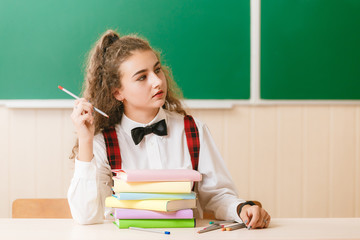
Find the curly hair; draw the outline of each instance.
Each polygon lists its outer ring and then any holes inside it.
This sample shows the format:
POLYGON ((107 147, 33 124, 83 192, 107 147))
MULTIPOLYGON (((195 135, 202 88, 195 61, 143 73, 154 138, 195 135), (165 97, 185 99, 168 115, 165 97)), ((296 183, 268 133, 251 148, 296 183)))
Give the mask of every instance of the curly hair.
MULTIPOLYGON (((108 114, 111 118, 106 118, 95 112, 94 121, 96 134, 107 128, 114 126, 120 122, 124 111, 124 105, 113 96, 114 90, 121 87, 121 76, 120 67, 123 62, 133 55, 134 51, 146 51, 150 50, 154 52, 161 63, 161 54, 150 46, 148 41, 136 35, 127 35, 121 37, 115 30, 107 30, 99 39, 89 53, 86 65, 85 79, 83 85, 83 97, 91 102, 95 106, 108 114)), ((172 111, 185 115, 187 115, 179 99, 183 97, 181 92, 174 80, 170 70, 167 66, 160 65, 165 75, 167 83, 167 94, 163 108, 172 111)), ((74 159, 78 151, 78 139, 72 150, 71 159, 74 159)))

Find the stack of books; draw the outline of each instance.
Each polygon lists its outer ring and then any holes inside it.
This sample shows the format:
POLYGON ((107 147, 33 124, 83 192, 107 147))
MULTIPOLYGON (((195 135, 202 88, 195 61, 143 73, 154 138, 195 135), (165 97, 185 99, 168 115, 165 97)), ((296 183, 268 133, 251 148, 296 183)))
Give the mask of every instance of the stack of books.
POLYGON ((200 173, 194 170, 184 169, 173 169, 169 170, 113 170, 116 174, 113 178, 114 182, 113 195, 106 198, 105 203, 106 207, 114 208, 115 224, 120 228, 138 227, 145 228, 178 228, 195 227, 195 220, 192 209, 196 207, 196 193, 192 191, 193 182, 197 181, 201 181, 202 177, 200 173))

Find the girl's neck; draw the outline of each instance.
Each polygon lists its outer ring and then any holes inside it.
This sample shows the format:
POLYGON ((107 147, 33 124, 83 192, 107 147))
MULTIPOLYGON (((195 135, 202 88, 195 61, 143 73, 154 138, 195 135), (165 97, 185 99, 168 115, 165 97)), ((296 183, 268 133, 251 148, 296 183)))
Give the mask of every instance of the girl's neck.
POLYGON ((134 121, 139 123, 146 124, 150 122, 155 118, 159 111, 159 109, 155 109, 150 111, 149 110, 145 111, 126 111, 126 109, 125 108, 124 114, 130 119, 134 121))

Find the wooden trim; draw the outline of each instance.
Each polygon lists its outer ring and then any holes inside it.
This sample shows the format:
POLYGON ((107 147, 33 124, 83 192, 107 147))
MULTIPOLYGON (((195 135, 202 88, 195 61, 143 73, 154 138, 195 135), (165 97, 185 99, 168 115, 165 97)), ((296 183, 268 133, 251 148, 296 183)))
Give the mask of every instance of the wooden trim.
POLYGON ((15 199, 12 205, 12 218, 72 218, 69 205, 67 199, 15 199))

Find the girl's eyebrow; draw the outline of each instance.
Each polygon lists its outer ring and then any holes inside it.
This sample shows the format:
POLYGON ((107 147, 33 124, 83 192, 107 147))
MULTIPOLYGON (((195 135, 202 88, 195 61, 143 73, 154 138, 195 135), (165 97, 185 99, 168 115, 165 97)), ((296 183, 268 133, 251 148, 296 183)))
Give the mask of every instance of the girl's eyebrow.
MULTIPOLYGON (((145 72, 146 72, 146 69, 141 69, 143 70, 140 70, 133 75, 132 77, 133 77, 138 74, 145 72)), ((161 63, 158 61, 157 61, 154 66, 154 68, 159 64, 161 63)))

